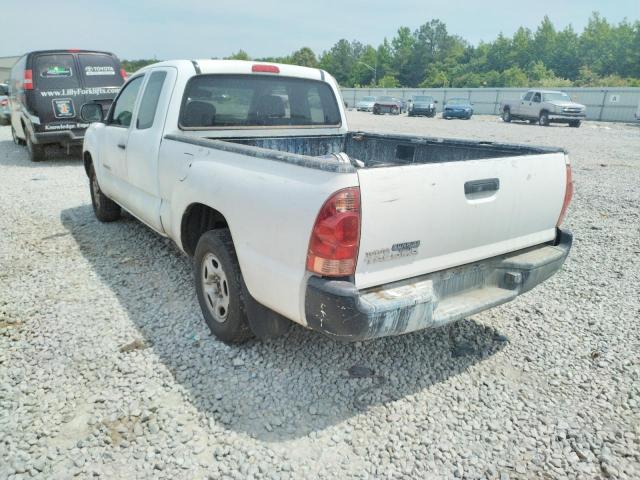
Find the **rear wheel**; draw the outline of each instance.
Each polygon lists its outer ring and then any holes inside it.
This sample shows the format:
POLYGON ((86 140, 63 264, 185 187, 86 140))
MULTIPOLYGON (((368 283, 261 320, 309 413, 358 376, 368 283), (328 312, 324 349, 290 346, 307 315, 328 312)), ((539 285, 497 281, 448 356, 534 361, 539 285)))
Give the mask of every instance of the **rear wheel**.
POLYGON ((549 121, 549 117, 548 112, 544 111, 540 113, 538 121, 539 125, 544 126, 549 126, 550 122, 549 121))
POLYGON ((391 109, 391 113, 394 115, 399 115, 400 113, 400 109, 398 107, 394 107, 391 109))
POLYGON ((33 143, 32 136, 28 133, 26 133, 26 142, 27 148, 29 155, 30 160, 33 162, 39 162, 45 159, 45 150, 43 145, 33 143))
POLYGON ((121 215, 121 207, 106 196, 100 189, 93 166, 91 166, 89 171, 90 191, 93 209, 96 217, 100 222, 112 222, 119 219, 121 215))
POLYGON ((248 321, 245 304, 245 292, 243 288, 243 281, 229 229, 210 230, 201 236, 196 248, 194 259, 194 272, 197 296, 205 320, 212 333, 221 340, 227 343, 238 343, 248 339, 252 336, 248 321))
POLYGON ((576 121, 570 121, 568 126, 576 128, 580 127, 581 123, 581 121, 579 120, 574 120, 576 121))
POLYGON ((511 122, 512 118, 511 116, 510 109, 509 108, 505 108, 502 113, 502 117, 503 121, 507 123, 511 122))

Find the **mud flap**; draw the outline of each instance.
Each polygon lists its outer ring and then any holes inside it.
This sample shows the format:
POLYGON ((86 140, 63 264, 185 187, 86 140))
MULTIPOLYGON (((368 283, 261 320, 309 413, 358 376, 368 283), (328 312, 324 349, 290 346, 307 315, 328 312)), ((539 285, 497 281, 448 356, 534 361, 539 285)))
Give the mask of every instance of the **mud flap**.
POLYGON ((276 338, 285 334, 290 330, 292 322, 276 312, 261 304, 252 297, 245 286, 243 284, 246 313, 250 329, 251 329, 255 336, 262 340, 276 338))

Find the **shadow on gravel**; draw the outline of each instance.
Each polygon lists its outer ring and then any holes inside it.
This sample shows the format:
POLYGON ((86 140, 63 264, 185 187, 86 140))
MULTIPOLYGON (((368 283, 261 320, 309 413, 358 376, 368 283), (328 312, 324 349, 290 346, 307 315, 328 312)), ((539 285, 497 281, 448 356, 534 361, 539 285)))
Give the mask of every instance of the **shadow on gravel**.
POLYGON ((39 162, 31 162, 28 155, 27 147, 14 144, 12 140, 0 141, 0 151, 6 154, 0 156, 0 165, 5 166, 14 166, 30 168, 45 168, 49 167, 82 165, 81 156, 81 149, 78 147, 72 148, 68 155, 65 148, 57 146, 47 146, 45 150, 46 160, 39 162))
MULTIPOLYGON (((359 414, 369 408, 379 409, 392 402, 427 389, 458 374, 502 349, 508 340, 495 330, 471 320, 460 321, 455 326, 357 344, 342 344, 295 325, 285 337, 267 343, 252 341, 240 346, 227 346, 210 336, 202 318, 193 290, 190 260, 176 249, 172 242, 162 238, 131 218, 110 224, 101 224, 95 219, 90 204, 62 211, 61 220, 76 242, 83 255, 109 291, 104 298, 92 299, 87 303, 96 305, 95 311, 87 311, 87 318, 98 324, 108 320, 101 305, 114 295, 130 319, 140 331, 141 339, 131 338, 131 344, 114 348, 113 356, 129 355, 130 345, 151 349, 188 393, 189 399, 205 417, 232 430, 266 441, 277 442, 318 432, 359 414)), ((139 356, 131 356, 132 361, 142 361, 139 356)))

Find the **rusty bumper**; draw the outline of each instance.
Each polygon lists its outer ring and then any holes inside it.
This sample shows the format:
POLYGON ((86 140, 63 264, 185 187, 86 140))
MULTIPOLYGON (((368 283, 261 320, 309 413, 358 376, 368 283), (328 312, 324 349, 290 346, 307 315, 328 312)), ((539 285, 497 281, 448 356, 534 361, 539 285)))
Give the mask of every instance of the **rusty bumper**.
POLYGON ((533 288, 550 277, 560 269, 569 253, 573 237, 569 231, 558 230, 556 241, 536 246, 466 265, 429 274, 403 281, 359 291, 352 282, 312 277, 308 281, 305 302, 306 319, 309 327, 337 339, 345 341, 356 341, 407 333, 427 328, 441 326, 509 301, 533 288))

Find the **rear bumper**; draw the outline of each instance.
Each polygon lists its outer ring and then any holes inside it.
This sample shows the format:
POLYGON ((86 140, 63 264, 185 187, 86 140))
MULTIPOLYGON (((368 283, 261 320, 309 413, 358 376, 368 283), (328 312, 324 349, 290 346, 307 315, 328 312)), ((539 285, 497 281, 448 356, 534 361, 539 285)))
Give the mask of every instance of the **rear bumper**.
POLYGON ((473 115, 473 111, 468 112, 463 110, 445 110, 443 113, 443 117, 446 118, 465 118, 470 117, 473 115))
POLYGON ((40 144, 58 144, 56 143, 67 145, 82 145, 84 137, 85 129, 80 130, 65 130, 45 132, 35 132, 35 143, 40 144))
POLYGON ((433 116, 435 113, 435 109, 423 108, 416 108, 414 107, 413 109, 409 110, 409 115, 416 116, 433 116))
POLYGON ((543 244, 478 262, 370 289, 360 291, 350 282, 311 277, 308 282, 305 301, 306 320, 309 327, 315 330, 344 341, 356 341, 402 334, 427 328, 441 326, 498 305, 505 303, 530 290, 550 277, 560 269, 569 253, 573 236, 569 231, 559 230, 556 244, 543 244))

